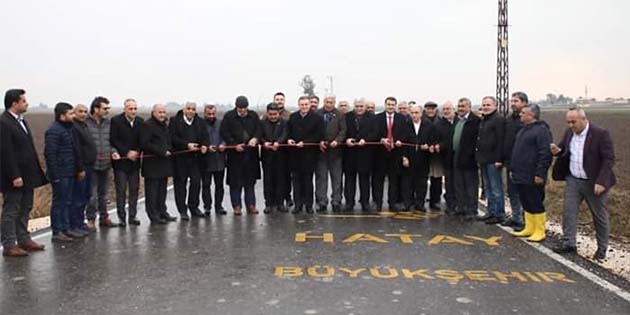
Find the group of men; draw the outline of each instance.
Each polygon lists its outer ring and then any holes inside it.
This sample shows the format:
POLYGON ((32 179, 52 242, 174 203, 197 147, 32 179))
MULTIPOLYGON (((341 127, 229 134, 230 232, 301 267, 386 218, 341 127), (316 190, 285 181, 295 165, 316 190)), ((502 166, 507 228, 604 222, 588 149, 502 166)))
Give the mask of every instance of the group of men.
POLYGON ((443 104, 440 116, 437 103, 428 102, 422 107, 413 102, 399 102, 393 97, 386 97, 383 112, 375 113, 375 103, 356 98, 351 111, 349 102, 342 101, 337 104, 334 96, 324 97, 322 107, 317 96, 303 96, 298 99, 298 110, 292 113, 285 109, 285 94, 276 92, 262 117, 250 108, 247 98, 239 95, 234 108, 219 118, 216 106, 206 104, 200 117, 195 103, 187 102, 177 114, 168 119, 165 105, 155 104, 147 121, 138 116, 138 105, 134 99, 125 99, 123 113, 109 119, 110 103, 105 97, 96 97, 89 107, 59 102, 55 107, 55 122, 46 130, 44 152, 46 172, 40 167, 31 132, 23 117, 28 107, 24 90, 14 89, 6 92, 4 113, 0 119, 2 138, 2 188, 4 199, 2 218, 2 240, 5 256, 27 256, 29 251, 44 250, 43 246, 32 241, 26 229, 35 188, 51 183, 53 193, 51 213, 53 242, 69 242, 87 235, 96 228, 96 218, 100 227, 141 225, 136 216, 140 176, 144 178, 147 214, 152 224, 164 224, 177 220, 166 211, 167 179, 173 178, 175 202, 181 220, 210 216, 213 208, 217 215, 228 214, 222 206, 225 176, 234 215, 257 214, 255 184, 263 177, 265 212, 327 212, 329 204, 334 212, 353 211, 357 202, 363 212, 383 211, 385 182, 388 186, 386 208, 390 211, 437 211, 514 228, 514 235, 536 242, 545 239, 544 189, 553 154, 559 157, 554 169, 554 179, 567 181, 563 222, 565 240, 559 252, 575 252, 576 219, 579 203, 586 198, 593 213, 599 248, 595 257, 604 258, 608 243, 608 216, 605 204, 606 195, 615 182, 613 173, 614 153, 609 132, 589 123, 582 109, 570 109, 567 114, 568 129, 559 145, 553 145, 550 128, 540 118, 540 107, 529 103, 526 93, 515 92, 511 99, 512 114, 506 117, 497 112, 497 100, 491 96, 483 97, 480 113, 474 113, 469 98, 460 98, 455 107, 450 101, 443 104), (112 170, 114 178, 118 224, 112 222, 106 209, 112 170), (488 203, 486 215, 478 216, 479 173, 488 203), (507 189, 513 215, 506 217, 503 174, 507 174, 507 189), (444 191, 445 206, 440 206, 444 191))

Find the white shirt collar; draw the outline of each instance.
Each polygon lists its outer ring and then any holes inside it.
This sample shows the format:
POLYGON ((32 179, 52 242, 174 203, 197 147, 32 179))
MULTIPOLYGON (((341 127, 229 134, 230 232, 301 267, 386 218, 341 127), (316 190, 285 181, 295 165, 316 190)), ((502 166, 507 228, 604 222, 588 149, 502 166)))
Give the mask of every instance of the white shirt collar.
POLYGON ((576 136, 581 137, 586 136, 588 132, 590 125, 590 123, 587 123, 586 127, 578 134, 575 134, 576 136))
POLYGON ((23 118, 21 114, 19 115, 14 113, 10 110, 7 110, 15 119, 19 121, 23 118))

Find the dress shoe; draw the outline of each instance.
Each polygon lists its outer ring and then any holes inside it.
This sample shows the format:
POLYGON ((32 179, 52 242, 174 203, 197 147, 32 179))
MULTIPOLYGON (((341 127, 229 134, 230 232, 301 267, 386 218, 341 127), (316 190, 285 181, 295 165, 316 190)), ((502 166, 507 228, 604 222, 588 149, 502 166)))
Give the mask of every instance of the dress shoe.
POLYGON ((287 213, 288 211, 288 210, 282 203, 279 207, 278 205, 277 211, 278 209, 278 212, 287 213))
POLYGON ((606 249, 604 249, 598 248, 593 257, 594 260, 596 260, 600 261, 605 259, 606 257, 606 249))
POLYGON ((440 211, 441 209, 439 205, 434 203, 431 203, 429 206, 430 209, 434 211, 440 211))
POLYGON ((134 218, 135 219, 129 219, 128 223, 131 225, 139 226, 141 223, 140 221, 134 218))
POLYGON ((80 232, 79 230, 69 230, 64 233, 65 235, 76 239, 86 237, 87 235, 87 233, 80 232))
POLYGON ((180 219, 183 221, 189 221, 190 219, 190 218, 187 213, 180 213, 180 219))
POLYGON ((368 213, 371 212, 371 209, 369 204, 362 204, 361 207, 361 211, 364 212, 368 213))
POLYGON ((419 212, 426 213, 426 209, 423 207, 415 207, 415 210, 419 212))
POLYGON ((321 212, 327 212, 327 206, 325 205, 319 205, 318 208, 318 210, 316 211, 321 212))
POLYGON ((45 246, 41 244, 39 244, 31 240, 29 240, 18 245, 19 247, 20 248, 27 251, 43 251, 45 248, 45 246))
POLYGON ((24 257, 29 255, 27 251, 19 247, 15 246, 7 248, 4 248, 3 252, 3 256, 8 257, 24 257))
POLYGON ((297 214, 301 212, 302 212, 302 211, 304 207, 303 205, 295 205, 294 209, 292 211, 293 214, 297 214))
POLYGON ((478 221, 485 221, 490 219, 494 217, 491 214, 487 213, 482 216, 477 216, 476 219, 478 221))
POLYGON ((217 208, 215 211, 216 214, 219 215, 225 215, 227 214, 227 210, 226 212, 223 208, 217 208))
POLYGON ((486 220, 485 219, 485 223, 490 225, 491 224, 496 224, 501 223, 505 220, 502 218, 496 217, 492 217, 486 220))
POLYGON ((95 220, 88 220, 86 226, 90 231, 95 231, 96 229, 96 227, 95 220))
POLYGON ((59 232, 53 234, 52 239, 53 242, 65 243, 74 241, 75 240, 71 237, 61 232, 59 232))
POLYGON ((165 225, 169 222, 165 219, 161 218, 160 219, 154 220, 151 221, 151 224, 154 225, 165 225))
POLYGON ((162 217, 164 219, 168 222, 173 222, 177 221, 177 218, 173 216, 172 217, 169 213, 165 213, 162 217))
POLYGON ((332 207, 332 211, 336 213, 340 212, 341 210, 341 206, 337 204, 333 204, 332 207))
POLYGON ((346 204, 343 210, 345 211, 343 212, 352 212, 354 209, 355 205, 353 204, 346 204))
POLYGON ((310 206, 305 206, 305 212, 310 214, 314 213, 314 211, 313 207, 309 205, 310 206))
POLYGON ((99 226, 102 227, 116 227, 117 225, 112 222, 111 219, 107 218, 104 218, 99 220, 99 226))
POLYGON ((234 205, 233 210, 235 216, 239 216, 242 215, 241 208, 240 206, 235 206, 234 205))
POLYGON ((375 209, 376 212, 382 212, 382 205, 377 204, 374 209, 375 209))
POLYGON ((560 246, 557 246, 552 249, 555 253, 562 254, 573 254, 577 253, 577 248, 574 246, 562 245, 558 245, 560 246))
POLYGON ((247 206, 247 213, 250 214, 258 214, 259 212, 256 208, 256 207, 252 205, 248 205, 250 206, 247 206))
POLYGON ((211 217, 211 211, 206 210, 205 212, 204 210, 204 216, 207 218, 211 217))
POLYGON ((271 206, 268 206, 264 208, 263 213, 268 214, 269 214, 273 212, 275 207, 271 206))
POLYGON ((191 217, 195 218, 199 218, 204 217, 204 214, 198 209, 190 209, 191 217))
POLYGON ((120 221, 118 224, 118 226, 123 228, 127 226, 127 225, 124 221, 120 221))

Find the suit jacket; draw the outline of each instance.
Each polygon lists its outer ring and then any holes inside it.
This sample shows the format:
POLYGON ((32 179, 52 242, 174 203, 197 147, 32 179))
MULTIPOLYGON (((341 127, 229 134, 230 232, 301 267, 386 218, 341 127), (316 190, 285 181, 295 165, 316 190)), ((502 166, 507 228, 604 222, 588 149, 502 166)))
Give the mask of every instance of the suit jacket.
MULTIPOLYGON (((355 139, 356 143, 362 139, 368 142, 373 142, 378 141, 376 133, 376 129, 374 123, 374 119, 375 115, 366 111, 360 119, 353 110, 345 115, 346 124, 347 128, 346 137, 355 139)), ((373 167, 374 150, 375 150, 374 146, 368 145, 361 147, 356 146, 352 147, 344 147, 343 164, 343 170, 349 172, 355 172, 364 173, 371 172, 373 167)))
MULTIPOLYGON (((205 155, 202 165, 202 170, 209 172, 215 172, 224 171, 226 163, 226 153, 218 151, 212 152, 208 151, 205 155)), ((212 146, 218 147, 220 145, 226 145, 220 134, 220 130, 222 122, 222 119, 215 119, 214 123, 207 119, 205 119, 203 123, 206 128, 207 134, 209 138, 208 144, 212 146)))
MULTIPOLYGON (((122 158, 125 158, 130 150, 140 151, 140 131, 144 122, 142 118, 136 116, 133 126, 132 126, 123 113, 116 116, 111 119, 110 136, 110 141, 112 148, 118 152, 122 158)), ((140 167, 139 159, 133 161, 126 159, 112 161, 113 167, 115 169, 127 172, 139 169, 140 167)))
POLYGON ((430 152, 421 150, 420 146, 425 144, 430 146, 435 144, 436 134, 435 126, 428 120, 422 119, 418 132, 416 133, 412 122, 411 134, 410 135, 411 143, 417 145, 414 147, 406 147, 408 152, 407 155, 410 161, 410 168, 413 176, 419 176, 426 177, 429 173, 430 160, 431 154, 430 152))
MULTIPOLYGON (((478 168, 475 156, 476 151, 479 127, 480 118, 470 111, 468 118, 465 122, 460 140, 459 150, 457 153, 453 151, 452 141, 448 160, 452 162, 453 167, 461 169, 468 169, 470 170, 478 168)), ((452 127, 454 132, 456 124, 452 127)))
POLYGON ((166 123, 161 123, 152 117, 143 124, 140 133, 140 147, 144 155, 152 155, 142 158, 142 175, 146 178, 153 178, 157 179, 171 177, 173 174, 173 166, 171 157, 165 155, 167 151, 173 152, 170 134, 166 123))
MULTIPOLYGON (((614 146, 609 131, 593 124, 589 122, 589 128, 584 145, 583 156, 583 167, 591 183, 595 184, 599 184, 609 189, 616 184, 616 178, 613 169, 615 161, 614 146)), ((567 128, 561 141, 558 145, 562 150, 559 155, 554 165, 552 175, 553 179, 558 181, 565 180, 570 173, 570 143, 573 136, 572 130, 567 128)))
MULTIPOLYGON (((176 115, 169 120, 169 130, 171 137, 174 152, 176 152, 188 150, 188 143, 197 143, 201 146, 209 146, 209 141, 205 121, 195 114, 192 124, 188 125, 185 121, 183 112, 181 109, 176 115)), ((201 163, 203 158, 200 151, 182 153, 174 156, 174 166, 175 176, 180 176, 187 177, 200 172, 201 168, 201 163)))
POLYGON ((13 188, 13 180, 21 177, 25 188, 33 189, 47 184, 47 180, 41 167, 35 147, 33 142, 32 133, 25 120, 24 123, 27 129, 28 133, 23 130, 19 123, 11 113, 5 111, 0 117, 0 134, 1 138, 0 151, 1 164, 0 187, 4 191, 8 190, 13 188))
MULTIPOLYGON (((292 113, 288 122, 288 139, 292 139, 297 143, 301 141, 305 143, 318 143, 324 139, 324 122, 321 116, 310 110, 306 116, 302 117, 299 111, 292 113)), ((304 172, 314 172, 319 150, 319 146, 306 146, 302 148, 289 148, 290 166, 293 171, 304 172)))
MULTIPOLYGON (((329 114, 331 117, 328 123, 324 123, 325 127, 324 138, 323 140, 327 142, 337 141, 339 143, 343 143, 346 138, 347 128, 346 121, 344 115, 335 108, 329 114)), ((338 146, 337 148, 333 149, 328 148, 326 152, 329 154, 341 154, 341 150, 338 146)), ((325 122, 324 114, 326 113, 322 107, 315 112, 320 115, 325 122)))
MULTIPOLYGON (((408 151, 403 147, 394 147, 390 152, 383 146, 376 147, 375 168, 389 172, 402 172, 402 158, 408 151)), ((392 134, 393 142, 400 141, 404 143, 410 143, 413 127, 410 121, 403 115, 398 113, 394 113, 392 134)), ((386 112, 383 112, 376 115, 374 121, 375 121, 376 135, 378 140, 385 138, 387 138, 388 125, 386 112)))
MULTIPOLYGON (((265 119, 260 121, 261 136, 260 137, 260 143, 262 146, 266 142, 285 144, 287 141, 288 130, 287 125, 287 121, 280 119, 275 124, 265 119)), ((275 151, 261 147, 261 159, 264 167, 286 167, 286 158, 287 152, 286 148, 279 148, 278 151, 275 151)))

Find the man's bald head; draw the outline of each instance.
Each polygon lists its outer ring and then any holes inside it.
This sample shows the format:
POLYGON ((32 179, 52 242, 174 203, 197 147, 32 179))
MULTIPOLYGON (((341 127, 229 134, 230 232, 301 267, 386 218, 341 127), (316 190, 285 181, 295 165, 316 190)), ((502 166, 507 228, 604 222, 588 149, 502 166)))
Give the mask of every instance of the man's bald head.
POLYGON ((582 132, 588 123, 587 116, 585 112, 582 108, 572 108, 567 112, 566 117, 566 121, 568 126, 574 133, 578 134, 582 132))
POLYGON ((152 111, 152 115, 157 121, 161 122, 165 122, 167 117, 166 108, 167 107, 163 104, 155 104, 153 107, 152 111))

